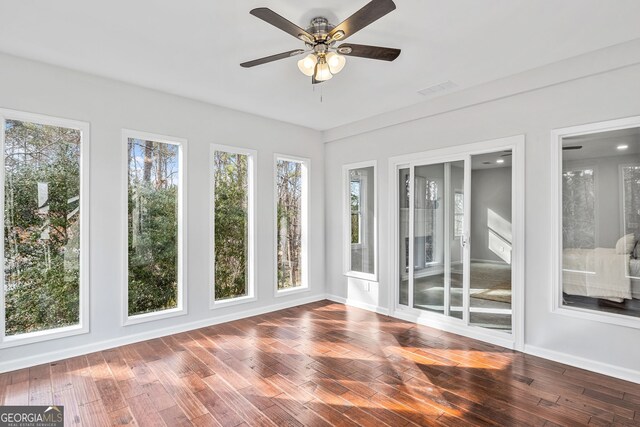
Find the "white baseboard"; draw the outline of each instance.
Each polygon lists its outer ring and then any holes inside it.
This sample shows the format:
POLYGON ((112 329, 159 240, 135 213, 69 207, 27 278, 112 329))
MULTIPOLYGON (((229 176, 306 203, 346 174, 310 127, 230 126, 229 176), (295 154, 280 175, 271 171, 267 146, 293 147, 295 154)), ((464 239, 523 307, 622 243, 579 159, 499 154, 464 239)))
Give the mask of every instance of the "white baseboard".
POLYGON ((640 371, 633 370, 619 367, 601 362, 595 361, 580 357, 535 346, 525 344, 524 353, 539 357, 578 368, 598 373, 612 377, 640 384, 640 371))
POLYGON ((324 300, 326 295, 311 296, 277 304, 240 311, 227 315, 209 318, 174 326, 116 338, 71 348, 21 358, 17 360, 0 361, 0 373, 12 371, 69 358, 143 341, 223 323, 268 313, 318 301, 324 300))
POLYGON ((388 316, 389 312, 387 308, 377 306, 359 301, 338 296, 334 295, 327 294, 325 299, 335 302, 362 309, 374 312, 383 315, 388 316))
POLYGON ((515 349, 515 344, 512 338, 508 338, 505 333, 497 333, 478 327, 467 327, 461 326, 451 319, 445 317, 439 318, 429 315, 430 313, 420 316, 396 310, 393 314, 392 317, 402 320, 462 336, 481 341, 491 344, 510 349, 515 349))

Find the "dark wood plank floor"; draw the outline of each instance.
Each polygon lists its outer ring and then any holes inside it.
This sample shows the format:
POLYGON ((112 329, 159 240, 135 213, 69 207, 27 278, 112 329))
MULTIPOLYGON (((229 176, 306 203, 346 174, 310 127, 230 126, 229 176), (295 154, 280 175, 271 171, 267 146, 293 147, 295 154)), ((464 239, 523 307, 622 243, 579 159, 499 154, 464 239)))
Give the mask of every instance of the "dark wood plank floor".
POLYGON ((603 376, 428 328, 325 301, 100 352, 0 375, 0 402, 7 404, 64 404, 68 425, 212 426, 281 425, 396 426, 433 425, 472 426, 493 425, 515 426, 640 425, 640 385, 603 376))

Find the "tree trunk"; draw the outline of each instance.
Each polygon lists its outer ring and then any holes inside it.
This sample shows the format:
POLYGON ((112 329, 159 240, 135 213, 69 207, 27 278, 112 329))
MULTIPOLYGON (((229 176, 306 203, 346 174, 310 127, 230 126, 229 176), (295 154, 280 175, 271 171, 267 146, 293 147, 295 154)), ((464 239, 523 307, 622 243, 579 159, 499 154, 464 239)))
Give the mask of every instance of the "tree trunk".
POLYGON ((144 182, 150 182, 151 178, 151 173, 153 161, 153 141, 145 141, 144 161, 143 178, 144 182))

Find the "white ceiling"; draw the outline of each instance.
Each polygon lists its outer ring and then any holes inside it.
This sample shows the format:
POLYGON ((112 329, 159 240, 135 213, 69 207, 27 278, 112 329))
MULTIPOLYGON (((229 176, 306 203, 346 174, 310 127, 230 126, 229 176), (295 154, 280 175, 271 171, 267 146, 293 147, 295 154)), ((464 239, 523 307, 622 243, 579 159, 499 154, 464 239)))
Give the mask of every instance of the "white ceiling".
POLYGON ((626 156, 632 161, 637 161, 637 158, 640 153, 640 128, 631 128, 627 129, 601 132, 590 134, 564 138, 562 142, 563 147, 572 146, 581 146, 581 149, 563 151, 563 161, 570 160, 597 159, 606 157, 619 156, 626 156), (620 150, 616 147, 627 144, 628 149, 620 150))
POLYGON ((336 24, 364 5, 367 0, 250 0, 246 1, 90 0, 0 0, 0 51, 128 82, 320 130, 324 130, 382 113, 429 100, 416 91, 448 80, 453 81, 460 90, 584 53, 640 37, 640 0, 395 0, 398 9, 347 40, 351 42, 401 48, 402 55, 393 64, 350 57, 343 72, 327 83, 314 87, 297 69, 295 59, 289 59, 250 69, 241 69, 238 64, 245 61, 302 47, 302 42, 248 14, 253 7, 267 6, 303 27, 314 16, 323 14, 336 24))
POLYGON ((507 154, 512 154, 512 150, 505 150, 492 153, 489 153, 471 156, 471 164, 472 170, 501 168, 508 167, 512 167, 512 156, 507 154), (503 160, 503 163, 498 163, 497 160, 503 160))

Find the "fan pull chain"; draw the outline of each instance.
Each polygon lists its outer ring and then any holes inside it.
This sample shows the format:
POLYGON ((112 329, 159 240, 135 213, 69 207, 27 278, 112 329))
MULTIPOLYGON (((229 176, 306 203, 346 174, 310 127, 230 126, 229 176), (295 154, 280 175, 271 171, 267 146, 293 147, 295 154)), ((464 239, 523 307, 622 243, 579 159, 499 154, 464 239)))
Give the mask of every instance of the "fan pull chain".
POLYGON ((315 84, 316 85, 312 85, 312 90, 315 94, 316 90, 315 91, 316 87, 319 87, 320 93, 320 103, 323 103, 323 87, 324 86, 315 84))

